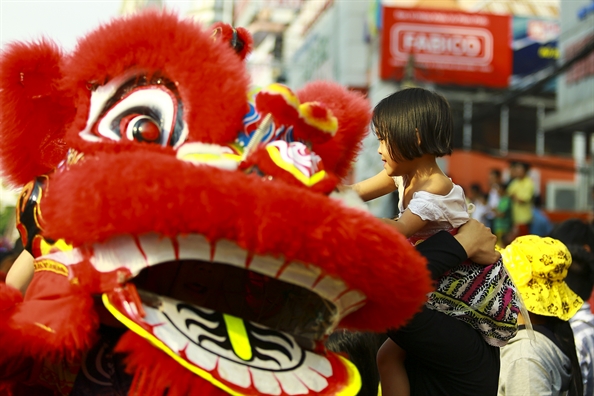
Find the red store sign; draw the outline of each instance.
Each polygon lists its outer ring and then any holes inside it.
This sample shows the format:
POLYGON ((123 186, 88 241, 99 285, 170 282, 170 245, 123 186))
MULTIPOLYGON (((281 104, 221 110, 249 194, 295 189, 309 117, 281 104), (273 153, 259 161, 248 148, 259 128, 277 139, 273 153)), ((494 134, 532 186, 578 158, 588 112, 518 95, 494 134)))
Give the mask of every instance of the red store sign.
POLYGON ((511 42, 512 36, 510 16, 418 9, 407 9, 384 7, 383 14, 382 50, 379 76, 383 79, 393 79, 400 80, 406 77, 413 77, 420 81, 428 81, 445 84, 468 85, 476 85, 501 88, 507 87, 512 69, 512 55, 511 42))

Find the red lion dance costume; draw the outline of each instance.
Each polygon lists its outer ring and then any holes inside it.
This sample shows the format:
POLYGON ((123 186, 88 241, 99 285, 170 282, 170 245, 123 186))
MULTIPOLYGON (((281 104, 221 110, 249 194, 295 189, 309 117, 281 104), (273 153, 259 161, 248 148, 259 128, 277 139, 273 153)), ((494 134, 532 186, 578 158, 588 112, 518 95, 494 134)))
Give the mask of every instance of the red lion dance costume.
POLYGON ((369 103, 359 95, 330 82, 312 82, 296 93, 277 83, 250 96, 248 75, 243 60, 252 42, 246 31, 220 24, 209 30, 167 12, 153 11, 113 20, 82 39, 72 54, 64 54, 50 41, 10 44, 1 59, 1 159, 5 176, 15 186, 24 186, 19 207, 21 236, 35 256, 35 275, 24 296, 6 284, 0 284, 0 386, 4 393, 36 394, 22 389, 45 389, 56 394, 67 394, 73 389, 68 377, 90 376, 87 355, 101 339, 100 329, 108 322, 123 330, 113 350, 124 356, 125 370, 132 377, 129 395, 356 395, 361 384, 357 369, 344 357, 325 350, 324 340, 335 327, 380 331, 403 324, 423 303, 431 285, 423 260, 396 231, 346 200, 335 186, 346 175, 370 120, 369 103))

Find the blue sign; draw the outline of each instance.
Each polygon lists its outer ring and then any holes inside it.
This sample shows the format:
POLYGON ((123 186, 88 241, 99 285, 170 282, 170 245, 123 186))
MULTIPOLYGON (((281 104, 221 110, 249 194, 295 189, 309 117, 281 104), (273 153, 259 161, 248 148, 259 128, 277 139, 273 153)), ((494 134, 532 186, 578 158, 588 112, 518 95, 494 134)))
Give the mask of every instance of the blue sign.
POLYGON ((589 4, 584 7, 579 9, 577 15, 579 20, 583 20, 587 18, 587 17, 590 13, 594 13, 594 0, 589 4))
POLYGON ((513 28, 513 40, 512 44, 513 54, 512 86, 523 78, 554 65, 559 57, 558 41, 560 33, 560 26, 558 20, 534 17, 522 17, 514 16, 512 24, 513 28))

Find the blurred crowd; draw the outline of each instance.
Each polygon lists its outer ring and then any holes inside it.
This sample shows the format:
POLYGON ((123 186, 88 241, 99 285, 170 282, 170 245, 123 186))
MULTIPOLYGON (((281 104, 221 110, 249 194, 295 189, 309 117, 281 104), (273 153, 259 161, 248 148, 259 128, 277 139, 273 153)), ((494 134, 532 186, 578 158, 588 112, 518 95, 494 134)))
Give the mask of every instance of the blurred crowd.
POLYGON ((549 235, 554 225, 542 208, 542 199, 528 173, 530 169, 530 164, 523 162, 511 162, 509 170, 509 178, 505 181, 500 169, 492 169, 488 176, 489 191, 484 191, 480 183, 473 183, 467 192, 467 199, 472 209, 471 217, 481 222, 490 228, 497 237, 499 247, 505 247, 516 238, 525 235, 532 235, 545 236, 549 235))

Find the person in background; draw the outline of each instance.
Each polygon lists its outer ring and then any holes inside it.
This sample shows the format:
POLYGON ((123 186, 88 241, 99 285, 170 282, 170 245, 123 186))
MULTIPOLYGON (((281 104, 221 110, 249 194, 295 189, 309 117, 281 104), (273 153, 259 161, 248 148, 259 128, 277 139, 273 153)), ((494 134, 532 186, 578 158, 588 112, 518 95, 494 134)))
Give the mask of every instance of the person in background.
POLYGON ((512 201, 512 216, 516 237, 530 234, 530 224, 532 220, 533 212, 533 200, 535 191, 535 187, 532 179, 528 176, 529 164, 522 162, 513 162, 511 168, 511 175, 513 179, 507 188, 507 192, 512 201))
POLYGON ((487 203, 487 197, 478 183, 473 183, 470 187, 469 195, 468 197, 474 208, 469 215, 473 218, 479 221, 485 225, 489 227, 491 226, 488 216, 490 209, 487 203))
POLYGON ((590 199, 588 204, 589 210, 587 214, 587 222, 592 225, 594 225, 594 187, 593 185, 590 191, 590 199))
POLYGON ((594 315, 591 310, 591 306, 587 301, 592 294, 594 286, 594 229, 588 224, 578 219, 569 219, 556 226, 551 233, 551 237, 559 240, 567 246, 572 256, 572 263, 568 271, 566 282, 569 287, 585 301, 580 309, 569 321, 573 331, 578 357, 580 364, 584 389, 584 395, 594 395, 594 315))
POLYGON ((499 191, 500 185, 502 185, 501 171, 498 169, 491 169, 488 178, 489 190, 487 200, 488 212, 486 216, 488 222, 488 226, 493 229, 494 225, 494 221, 496 216, 496 212, 499 202, 501 196, 499 191))
POLYGON ((553 225, 549 218, 542 208, 541 202, 541 198, 539 195, 534 197, 534 202, 532 212, 532 220, 530 224, 530 234, 534 235, 543 236, 548 236, 553 229, 553 225))
POLYGON ((525 235, 517 238, 501 252, 504 263, 521 295, 529 317, 519 316, 518 323, 525 325, 529 319, 534 331, 529 332, 523 326, 514 338, 505 346, 501 348, 501 368, 498 396, 535 395, 543 395, 558 396, 562 395, 577 396, 583 395, 583 383, 572 330, 568 320, 579 310, 583 303, 582 299, 570 289, 564 281, 571 263, 571 256, 566 246, 556 239, 531 235, 525 235))
POLYGON ((507 246, 511 241, 509 235, 512 229, 511 199, 507 194, 503 183, 498 183, 494 185, 499 196, 497 205, 495 208, 495 216, 493 220, 493 225, 492 229, 498 240, 498 246, 503 247, 507 246))

